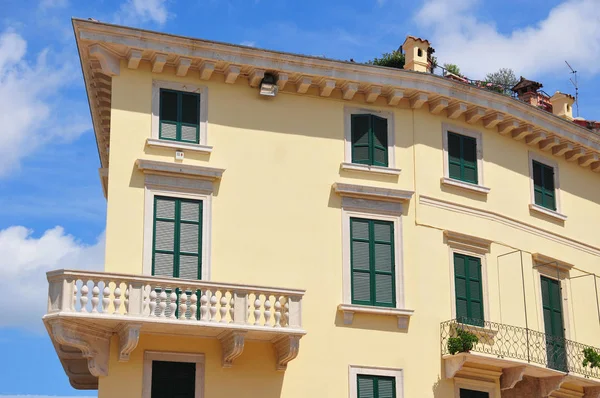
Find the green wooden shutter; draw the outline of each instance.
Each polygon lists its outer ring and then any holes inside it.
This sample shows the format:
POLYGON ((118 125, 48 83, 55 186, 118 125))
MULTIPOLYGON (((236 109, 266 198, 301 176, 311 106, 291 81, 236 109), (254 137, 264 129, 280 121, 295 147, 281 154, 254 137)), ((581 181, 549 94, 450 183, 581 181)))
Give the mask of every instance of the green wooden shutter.
POLYGON ((357 375, 357 398, 396 398, 395 377, 389 377, 369 375, 357 375))
POLYGON ((454 253, 455 294, 456 304, 456 317, 459 322, 482 326, 484 318, 481 269, 481 263, 479 258, 473 257, 458 253, 454 253))
POLYGON ((388 123, 387 119, 373 115, 371 115, 371 126, 372 140, 371 138, 372 146, 372 154, 371 158, 372 160, 371 164, 373 165, 387 167, 388 165, 388 123))
POLYGON ((447 136, 448 142, 448 146, 449 176, 450 178, 476 184, 478 183, 477 152, 477 143, 475 138, 457 134, 449 131, 447 136))
POLYGON ((542 300, 544 321, 546 340, 546 346, 548 366, 554 369, 565 371, 567 370, 566 356, 564 336, 564 327, 562 311, 562 297, 560 287, 560 281, 542 276, 541 281, 542 300))
POLYGON ((175 261, 176 243, 175 241, 177 221, 176 216, 176 200, 162 197, 155 197, 154 204, 153 262, 152 275, 173 277, 175 273, 175 261))
POLYGON ((366 114, 356 114, 351 116, 351 130, 352 152, 352 163, 365 164, 371 164, 370 155, 371 154, 370 147, 370 143, 371 139, 370 134, 370 115, 366 114))
POLYGON ((151 394, 151 398, 162 398, 166 397, 187 398, 195 398, 196 370, 196 363, 188 362, 152 361, 151 394))
POLYGON ((357 304, 390 307, 395 307, 395 272, 393 223, 385 221, 351 218, 350 226, 351 232, 352 303, 357 304))
POLYGON ((190 93, 164 89, 160 89, 159 139, 171 140, 194 143, 199 143, 200 101, 200 95, 196 93, 190 93))
POLYGON ((532 166, 533 170, 534 190, 534 202, 538 205, 552 210, 556 210, 555 188, 554 179, 554 168, 541 163, 534 160, 532 166))

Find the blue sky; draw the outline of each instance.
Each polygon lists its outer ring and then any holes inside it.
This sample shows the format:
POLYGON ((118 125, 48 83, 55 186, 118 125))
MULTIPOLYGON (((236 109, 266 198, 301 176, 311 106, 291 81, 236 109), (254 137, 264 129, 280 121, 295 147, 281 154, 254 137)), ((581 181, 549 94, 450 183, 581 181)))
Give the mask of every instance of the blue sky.
POLYGON ((580 115, 588 119, 600 119, 600 0, 512 0, 494 1, 472 0, 336 0, 325 1, 305 0, 301 4, 291 0, 106 0, 90 1, 60 0, 3 0, 0 20, 0 214, 0 289, 14 293, 11 300, 0 300, 0 350, 11 362, 0 371, 0 398, 23 396, 96 396, 95 392, 79 392, 70 387, 41 322, 46 302, 45 271, 60 268, 102 269, 104 247, 105 205, 98 177, 99 163, 70 20, 74 16, 130 25, 172 33, 264 48, 361 62, 398 48, 408 33, 431 40, 440 61, 458 64, 464 74, 475 80, 502 67, 512 67, 517 74, 542 82, 548 94, 557 90, 572 93, 566 59, 580 72, 580 115), (31 382, 31 372, 36 372, 35 384, 31 382))

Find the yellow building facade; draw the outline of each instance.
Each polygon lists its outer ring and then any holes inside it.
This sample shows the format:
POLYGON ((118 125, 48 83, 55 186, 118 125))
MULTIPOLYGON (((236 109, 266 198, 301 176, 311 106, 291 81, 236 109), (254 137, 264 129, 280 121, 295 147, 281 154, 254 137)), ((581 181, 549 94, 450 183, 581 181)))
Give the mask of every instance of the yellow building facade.
POLYGON ((408 66, 401 70, 294 55, 181 37, 82 20, 73 21, 101 159, 100 175, 107 201, 105 272, 52 271, 49 275, 49 303, 44 322, 74 388, 98 389, 99 397, 309 397, 600 397, 600 372, 583 362, 585 348, 598 353, 600 330, 596 271, 600 255, 600 236, 594 228, 600 221, 600 137, 573 123, 568 95, 555 95, 556 115, 503 95, 427 73, 428 41, 409 37, 404 45, 408 66), (479 339, 470 349, 451 350, 464 332, 479 339))

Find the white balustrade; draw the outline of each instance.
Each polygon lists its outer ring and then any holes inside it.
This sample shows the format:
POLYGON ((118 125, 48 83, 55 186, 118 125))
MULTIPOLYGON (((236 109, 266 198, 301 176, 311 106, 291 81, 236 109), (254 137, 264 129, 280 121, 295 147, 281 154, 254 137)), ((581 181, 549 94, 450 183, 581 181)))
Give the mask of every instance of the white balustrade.
POLYGON ((304 292, 299 290, 277 289, 168 278, 110 274, 97 272, 61 271, 48 272, 49 288, 49 313, 58 312, 77 312, 97 317, 112 316, 143 318, 151 318, 163 321, 245 325, 250 328, 301 328, 301 300, 304 292))

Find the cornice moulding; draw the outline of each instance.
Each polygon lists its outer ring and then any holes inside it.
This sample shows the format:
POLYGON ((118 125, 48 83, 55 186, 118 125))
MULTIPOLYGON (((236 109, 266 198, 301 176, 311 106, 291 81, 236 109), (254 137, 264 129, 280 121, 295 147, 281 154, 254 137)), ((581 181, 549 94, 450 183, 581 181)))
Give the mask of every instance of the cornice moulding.
POLYGON ((160 174, 186 176, 188 177, 212 180, 217 180, 221 178, 225 170, 223 169, 209 167, 186 165, 182 164, 141 159, 137 159, 136 164, 139 170, 147 174, 160 174))
POLYGON ((452 231, 444 230, 444 235, 446 242, 450 247, 458 249, 464 249, 480 254, 484 254, 489 253, 492 241, 485 239, 464 234, 452 231))
POLYGON ((339 183, 334 183, 333 188, 334 192, 341 196, 355 197, 357 198, 396 202, 404 202, 408 201, 413 197, 414 193, 413 191, 374 187, 351 184, 339 183))

